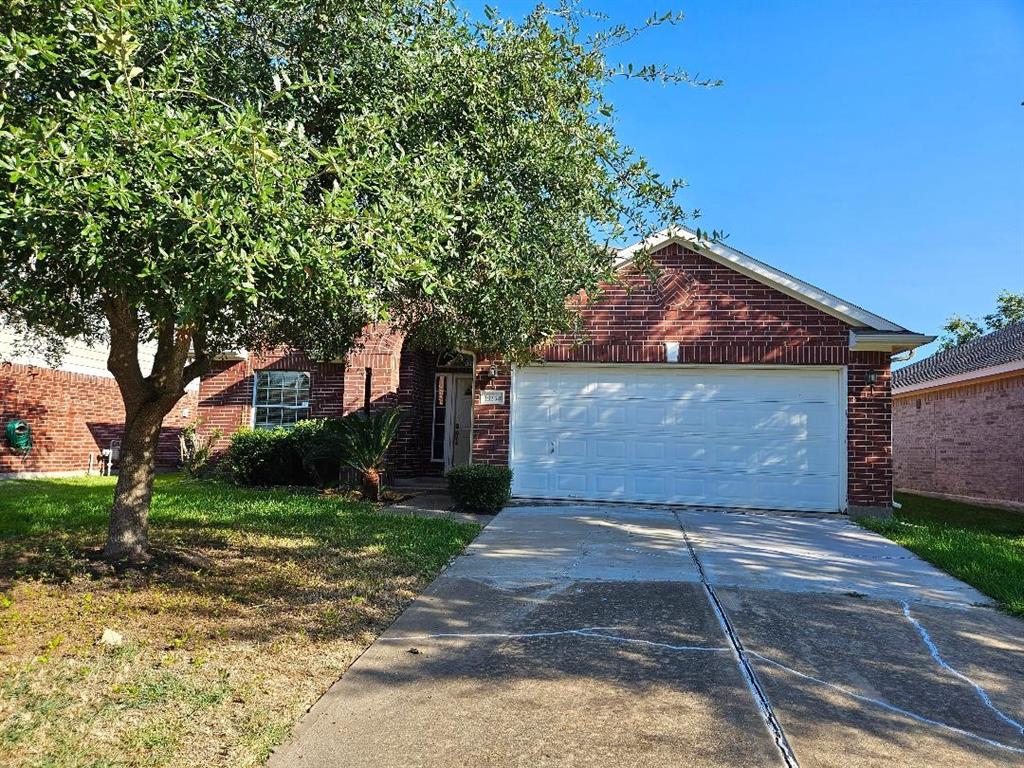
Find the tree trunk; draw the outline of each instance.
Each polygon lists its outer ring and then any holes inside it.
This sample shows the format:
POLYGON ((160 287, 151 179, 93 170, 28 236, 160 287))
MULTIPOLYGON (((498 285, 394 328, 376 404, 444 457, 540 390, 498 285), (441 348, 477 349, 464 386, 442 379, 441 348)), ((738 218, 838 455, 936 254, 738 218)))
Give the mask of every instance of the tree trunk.
POLYGON ((152 494, 158 440, 164 416, 170 410, 159 403, 146 402, 126 414, 125 430, 122 439, 120 461, 107 539, 103 554, 106 559, 138 563, 148 561, 148 516, 152 494))
POLYGON ((365 499, 374 502, 378 501, 380 496, 380 475, 377 469, 371 468, 363 472, 362 481, 362 492, 365 499))

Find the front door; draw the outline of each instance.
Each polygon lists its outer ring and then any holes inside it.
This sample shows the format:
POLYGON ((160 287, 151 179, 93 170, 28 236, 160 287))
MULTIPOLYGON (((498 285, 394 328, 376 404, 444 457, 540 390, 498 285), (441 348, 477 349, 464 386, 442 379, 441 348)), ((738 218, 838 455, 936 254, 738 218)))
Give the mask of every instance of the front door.
POLYGON ((453 375, 452 380, 452 388, 453 414, 451 424, 451 432, 450 465, 455 466, 470 464, 472 432, 473 379, 471 375, 453 375))

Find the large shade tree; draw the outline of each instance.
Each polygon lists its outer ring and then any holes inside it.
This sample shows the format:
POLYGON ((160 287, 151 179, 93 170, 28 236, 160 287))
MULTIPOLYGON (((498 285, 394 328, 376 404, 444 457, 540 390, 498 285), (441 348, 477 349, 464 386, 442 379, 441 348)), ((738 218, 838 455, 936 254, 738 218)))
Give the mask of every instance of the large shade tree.
POLYGON ((127 420, 105 554, 112 559, 145 559, 156 444, 163 418, 222 350, 292 346, 322 360, 346 354, 367 322, 394 322, 440 342, 518 354, 574 322, 564 297, 595 286, 611 270, 607 243, 626 234, 641 236, 683 214, 675 203, 678 183, 660 178, 616 136, 606 87, 617 75, 680 82, 690 77, 656 67, 618 66, 611 50, 648 26, 677 21, 677 16, 653 17, 638 26, 592 29, 594 21, 570 6, 539 10, 515 23, 490 12, 473 22, 448 3, 411 0, 221 0, 14 0, 0 13, 0 320, 58 353, 61 340, 78 337, 109 344, 108 367, 123 397, 127 420), (151 371, 140 366, 139 345, 156 349, 151 371))

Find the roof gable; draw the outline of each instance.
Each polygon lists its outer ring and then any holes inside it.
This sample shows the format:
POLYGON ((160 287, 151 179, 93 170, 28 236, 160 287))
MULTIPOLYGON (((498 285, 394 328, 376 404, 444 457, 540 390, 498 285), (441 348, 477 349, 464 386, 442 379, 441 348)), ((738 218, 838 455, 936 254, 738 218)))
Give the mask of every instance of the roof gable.
POLYGON ((715 261, 839 319, 853 327, 892 333, 910 333, 907 329, 771 266, 737 250, 719 243, 713 243, 698 237, 697 233, 684 227, 673 226, 618 252, 615 267, 621 268, 632 262, 639 253, 657 250, 671 243, 679 243, 715 261))

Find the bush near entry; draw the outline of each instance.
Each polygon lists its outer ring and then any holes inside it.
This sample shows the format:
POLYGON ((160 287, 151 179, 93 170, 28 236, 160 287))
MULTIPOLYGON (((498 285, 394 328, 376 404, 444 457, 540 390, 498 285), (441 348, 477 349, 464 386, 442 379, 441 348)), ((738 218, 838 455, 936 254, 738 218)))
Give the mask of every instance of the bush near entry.
POLYGON ((492 514, 500 510, 511 496, 512 469, 504 466, 488 465, 468 465, 450 469, 446 476, 450 493, 459 507, 474 512, 492 514))

